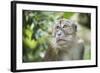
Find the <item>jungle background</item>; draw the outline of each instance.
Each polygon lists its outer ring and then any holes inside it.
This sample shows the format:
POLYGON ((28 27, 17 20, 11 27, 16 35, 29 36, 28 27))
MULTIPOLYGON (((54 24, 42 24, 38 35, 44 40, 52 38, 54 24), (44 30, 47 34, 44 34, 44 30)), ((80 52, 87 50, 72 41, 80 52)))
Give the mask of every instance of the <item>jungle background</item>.
POLYGON ((22 28, 23 32, 22 36, 23 40, 22 42, 23 46, 23 56, 22 61, 25 62, 42 62, 44 57, 45 52, 48 48, 47 40, 48 40, 52 33, 52 27, 56 21, 57 20, 62 17, 68 19, 70 19, 76 22, 77 22, 78 30, 77 29, 77 34, 80 38, 84 40, 85 46, 84 60, 92 59, 91 58, 91 37, 90 39, 91 35, 91 14, 87 13, 70 12, 59 12, 43 11, 27 10, 23 10, 23 26, 22 28))

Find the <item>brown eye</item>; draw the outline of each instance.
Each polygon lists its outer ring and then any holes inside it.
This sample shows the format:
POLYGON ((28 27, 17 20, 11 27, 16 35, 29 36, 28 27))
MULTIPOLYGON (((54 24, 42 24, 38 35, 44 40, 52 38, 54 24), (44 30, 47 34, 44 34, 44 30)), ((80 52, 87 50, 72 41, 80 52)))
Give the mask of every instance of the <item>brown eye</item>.
POLYGON ((66 25, 64 25, 63 28, 68 28, 68 26, 66 25))
POLYGON ((56 25, 56 29, 59 29, 61 27, 57 26, 56 25))

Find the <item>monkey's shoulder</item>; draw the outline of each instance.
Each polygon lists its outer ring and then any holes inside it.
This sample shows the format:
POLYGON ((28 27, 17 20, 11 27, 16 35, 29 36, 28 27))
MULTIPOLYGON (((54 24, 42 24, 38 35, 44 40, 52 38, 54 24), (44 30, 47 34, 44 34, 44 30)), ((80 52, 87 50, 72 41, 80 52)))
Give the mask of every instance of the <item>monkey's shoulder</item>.
POLYGON ((84 40, 83 40, 79 38, 77 40, 76 47, 79 49, 84 49, 84 40))
POLYGON ((76 44, 78 51, 80 49, 82 51, 85 49, 84 40, 80 39, 77 40, 77 46, 76 44))
POLYGON ((78 39, 77 43, 80 44, 84 44, 84 40, 80 39, 78 39))

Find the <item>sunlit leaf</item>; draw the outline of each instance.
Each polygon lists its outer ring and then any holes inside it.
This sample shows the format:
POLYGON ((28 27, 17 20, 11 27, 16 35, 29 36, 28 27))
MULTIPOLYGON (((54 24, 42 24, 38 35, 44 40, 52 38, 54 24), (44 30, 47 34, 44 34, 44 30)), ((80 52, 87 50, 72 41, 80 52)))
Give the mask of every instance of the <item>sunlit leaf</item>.
POLYGON ((37 40, 36 42, 33 38, 33 40, 26 38, 24 38, 23 41, 24 45, 28 47, 29 48, 34 50, 37 45, 37 40))
POLYGON ((63 17, 67 19, 68 19, 75 13, 73 12, 64 12, 64 13, 63 17))

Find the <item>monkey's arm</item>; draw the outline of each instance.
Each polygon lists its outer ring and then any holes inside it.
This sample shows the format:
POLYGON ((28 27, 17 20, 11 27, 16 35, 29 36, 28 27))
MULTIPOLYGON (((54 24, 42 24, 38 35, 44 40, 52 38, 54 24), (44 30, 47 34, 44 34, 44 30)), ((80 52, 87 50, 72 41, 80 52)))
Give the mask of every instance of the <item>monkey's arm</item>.
POLYGON ((83 60, 84 58, 84 51, 85 49, 83 40, 78 39, 76 45, 76 47, 73 47, 72 51, 73 53, 73 60, 83 60))
POLYGON ((78 43, 80 51, 80 60, 83 60, 84 58, 84 53, 85 49, 84 42, 83 40, 79 40, 78 43))
POLYGON ((49 45, 49 47, 46 52, 45 54, 44 61, 56 61, 57 59, 57 52, 56 54, 57 50, 56 50, 49 45))

